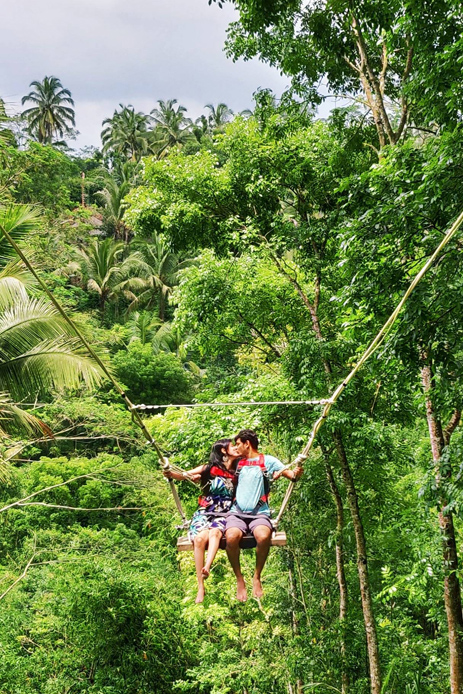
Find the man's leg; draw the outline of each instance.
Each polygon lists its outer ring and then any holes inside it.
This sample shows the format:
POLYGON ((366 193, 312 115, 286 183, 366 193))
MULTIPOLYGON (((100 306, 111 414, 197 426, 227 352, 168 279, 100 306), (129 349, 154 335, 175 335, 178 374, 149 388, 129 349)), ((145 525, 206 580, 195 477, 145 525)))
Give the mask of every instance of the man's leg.
POLYGON ((244 578, 241 571, 240 562, 240 548, 239 544, 241 539, 245 533, 246 529, 246 525, 242 520, 235 517, 231 517, 227 520, 226 539, 226 545, 227 555, 237 580, 237 599, 242 602, 247 601, 247 593, 244 578))
POLYGON ((268 556, 271 544, 272 529, 269 521, 264 524, 256 524, 260 521, 256 521, 251 524, 251 530, 257 543, 256 552, 256 567, 253 579, 253 596, 256 598, 260 598, 263 594, 263 590, 261 582, 261 574, 268 556))

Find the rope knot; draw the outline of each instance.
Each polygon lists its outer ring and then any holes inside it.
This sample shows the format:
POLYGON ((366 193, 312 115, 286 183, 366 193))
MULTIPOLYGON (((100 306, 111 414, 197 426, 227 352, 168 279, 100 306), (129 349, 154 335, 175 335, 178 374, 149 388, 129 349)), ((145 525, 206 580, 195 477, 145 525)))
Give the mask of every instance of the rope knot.
POLYGON ((302 466, 305 461, 306 461, 308 457, 309 456, 303 453, 299 453, 297 457, 295 458, 294 463, 295 465, 302 466))

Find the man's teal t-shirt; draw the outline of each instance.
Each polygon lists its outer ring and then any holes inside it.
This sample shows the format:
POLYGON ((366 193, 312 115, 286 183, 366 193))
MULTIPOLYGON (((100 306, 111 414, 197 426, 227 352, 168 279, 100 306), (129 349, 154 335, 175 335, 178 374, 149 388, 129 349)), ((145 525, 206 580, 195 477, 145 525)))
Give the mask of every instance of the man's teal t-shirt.
MULTIPOLYGON (((240 471, 238 477, 238 483, 236 491, 235 502, 232 506, 230 513, 252 513, 256 508, 261 498, 265 493, 264 479, 261 467, 257 466, 243 466, 240 471)), ((264 461, 269 481, 272 481, 273 473, 284 469, 283 463, 273 456, 268 455, 264 455, 264 461)), ((257 511, 256 514, 264 514, 270 517, 270 510, 268 504, 264 502, 257 511)), ((258 460, 258 458, 251 458, 250 461, 258 460)))

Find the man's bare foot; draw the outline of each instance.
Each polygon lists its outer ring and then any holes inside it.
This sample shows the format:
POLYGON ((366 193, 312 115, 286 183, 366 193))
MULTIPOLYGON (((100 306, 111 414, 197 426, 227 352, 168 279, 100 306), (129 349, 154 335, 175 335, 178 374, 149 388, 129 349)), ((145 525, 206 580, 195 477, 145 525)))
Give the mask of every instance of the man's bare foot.
POLYGON ((246 602, 247 598, 247 593, 246 586, 244 580, 245 579, 238 579, 237 582, 237 594, 236 596, 238 601, 242 602, 246 602))
POLYGON ((260 578, 254 577, 253 580, 253 597, 254 597, 258 599, 262 597, 264 593, 261 582, 260 578))
POLYGON ((204 578, 208 578, 210 574, 210 567, 204 566, 202 569, 202 574, 204 578))
POLYGON ((200 586, 198 589, 197 595, 195 601, 196 604, 202 603, 204 600, 205 593, 204 586, 200 586))

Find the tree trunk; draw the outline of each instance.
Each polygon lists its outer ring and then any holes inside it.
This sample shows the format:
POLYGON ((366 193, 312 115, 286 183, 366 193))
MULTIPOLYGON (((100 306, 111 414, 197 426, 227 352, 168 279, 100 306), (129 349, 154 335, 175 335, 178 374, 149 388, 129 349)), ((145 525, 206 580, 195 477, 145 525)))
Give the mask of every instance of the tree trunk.
MULTIPOLYGON (((444 600, 448 625, 451 694, 463 694, 463 622, 461 592, 458 577, 458 561, 452 512, 448 511, 444 512, 447 501, 441 497, 440 501, 439 522, 442 540, 444 572, 444 600)), ((435 469, 436 481, 439 486, 441 475, 439 465, 444 446, 449 442, 452 431, 458 423, 460 417, 453 416, 446 431, 448 441, 445 440, 442 425, 435 412, 432 399, 433 389, 433 378, 431 365, 427 363, 421 368, 421 378, 426 400, 426 413, 432 453, 435 469)))
POLYGON ((340 596, 339 612, 340 632, 341 667, 342 681, 342 694, 348 694, 349 684, 349 678, 347 670, 346 655, 346 643, 345 639, 346 631, 346 627, 345 623, 347 615, 348 603, 348 595, 344 564, 343 538, 344 512, 342 499, 333 474, 333 471, 329 462, 327 453, 323 451, 325 459, 326 471, 329 484, 335 502, 337 519, 336 528, 336 572, 340 596))
MULTIPOLYGON (((296 586, 293 571, 291 567, 289 570, 289 577, 290 593, 292 601, 292 627, 293 635, 295 636, 299 634, 299 623, 296 612, 296 586)), ((298 679, 296 683, 296 693, 302 692, 302 681, 298 679)), ((292 686, 289 682, 287 687, 290 688, 291 686, 291 691, 294 694, 292 686)))
POLYGON ((346 488, 348 503, 352 518, 356 542, 357 558, 357 565, 359 578, 362 608, 364 620, 366 635, 370 677, 371 694, 381 694, 381 680, 379 654, 376 626, 374 618, 371 591, 368 572, 366 545, 362 521, 360 516, 357 493, 345 450, 340 431, 334 431, 333 437, 341 467, 344 483, 346 488))
MULTIPOLYGON (((366 544, 362 521, 360 516, 357 493, 345 450, 341 432, 335 431, 333 437, 347 493, 349 509, 352 517, 356 540, 357 562, 362 606, 366 635, 370 676, 370 688, 372 694, 381 694, 381 681, 378 642, 376 628, 373 613, 371 592, 368 574, 366 544)), ((316 277, 315 285, 316 289, 316 300, 312 302, 299 283, 296 276, 292 276, 285 268, 278 257, 272 253, 275 262, 280 272, 292 283, 311 316, 312 326, 317 339, 321 341, 323 337, 318 317, 318 303, 320 294, 321 280, 320 276, 316 277)), ((330 385, 332 373, 332 365, 328 358, 322 356, 322 362, 327 378, 327 385, 330 385)), ((345 609, 347 613, 347 591, 346 593, 345 609)))

